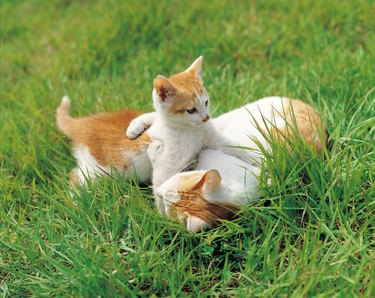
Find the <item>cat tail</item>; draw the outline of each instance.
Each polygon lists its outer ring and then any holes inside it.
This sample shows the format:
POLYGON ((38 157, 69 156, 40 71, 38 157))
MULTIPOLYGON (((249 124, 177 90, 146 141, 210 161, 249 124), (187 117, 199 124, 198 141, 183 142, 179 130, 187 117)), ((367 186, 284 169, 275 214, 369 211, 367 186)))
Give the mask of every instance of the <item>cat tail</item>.
POLYGON ((71 138, 74 130, 75 119, 71 117, 70 112, 70 100, 68 96, 64 96, 62 99, 60 106, 57 108, 56 113, 56 117, 57 125, 61 132, 62 132, 67 136, 71 138))

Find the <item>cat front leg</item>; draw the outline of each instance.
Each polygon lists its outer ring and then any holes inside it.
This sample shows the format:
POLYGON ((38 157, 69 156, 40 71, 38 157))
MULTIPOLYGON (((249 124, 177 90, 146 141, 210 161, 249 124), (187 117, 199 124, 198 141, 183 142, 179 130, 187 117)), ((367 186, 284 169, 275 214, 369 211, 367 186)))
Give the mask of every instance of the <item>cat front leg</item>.
POLYGON ((164 203, 163 198, 157 195, 157 191, 158 186, 162 184, 163 180, 164 180, 163 175, 165 175, 166 169, 165 170, 167 156, 164 153, 164 143, 159 140, 155 140, 148 145, 147 154, 151 162, 153 169, 153 177, 152 181, 156 207, 161 215, 166 216, 166 212, 164 203))
POLYGON ((154 140, 154 141, 150 143, 147 149, 147 153, 150 160, 154 168, 154 165, 156 162, 158 158, 158 157, 162 155, 164 151, 164 143, 160 140, 154 140))
POLYGON ((178 168, 180 163, 173 158, 173 153, 166 147, 162 141, 158 140, 154 140, 148 147, 147 152, 149 158, 152 164, 153 170, 153 188, 155 189, 160 186, 160 185, 171 177, 178 172, 178 168))
POLYGON ((186 168, 190 163, 192 159, 182 158, 178 159, 174 158, 172 154, 166 154, 167 150, 166 150, 160 155, 156 159, 153 163, 153 186, 154 188, 158 187, 166 181, 172 177, 186 168))
POLYGON ((135 139, 138 137, 153 124, 156 118, 156 113, 154 112, 150 112, 152 113, 147 113, 139 116, 131 121, 126 131, 126 134, 129 139, 135 139))

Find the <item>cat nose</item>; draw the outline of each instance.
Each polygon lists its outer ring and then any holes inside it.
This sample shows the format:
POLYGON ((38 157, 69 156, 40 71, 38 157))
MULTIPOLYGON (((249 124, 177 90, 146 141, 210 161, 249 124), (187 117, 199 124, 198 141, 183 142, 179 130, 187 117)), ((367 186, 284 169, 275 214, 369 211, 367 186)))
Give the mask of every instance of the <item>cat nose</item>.
POLYGON ((208 116, 207 114, 202 120, 203 122, 207 122, 210 118, 209 114, 208 116))

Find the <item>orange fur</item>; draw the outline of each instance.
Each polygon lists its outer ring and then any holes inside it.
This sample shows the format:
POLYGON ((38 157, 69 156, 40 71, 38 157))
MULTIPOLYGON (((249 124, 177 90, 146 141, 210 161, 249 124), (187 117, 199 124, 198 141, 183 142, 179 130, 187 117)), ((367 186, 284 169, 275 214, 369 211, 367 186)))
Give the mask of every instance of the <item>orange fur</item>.
POLYGON ((202 95, 203 93, 203 87, 201 79, 194 73, 190 71, 189 73, 185 71, 178 74, 172 75, 174 76, 169 77, 169 81, 173 83, 180 91, 185 93, 190 94, 190 96, 194 95, 197 91, 198 95, 202 95))
POLYGON ((315 148, 318 153, 320 153, 323 145, 321 141, 320 134, 324 128, 325 138, 325 143, 328 137, 327 132, 321 118, 313 108, 309 104, 305 103, 300 100, 294 99, 283 98, 283 110, 278 112, 284 118, 287 123, 286 128, 273 129, 274 133, 283 139, 286 138, 295 138, 294 131, 297 131, 300 136, 307 144, 311 148, 315 148))
POLYGON ((130 152, 136 155, 140 154, 146 150, 151 138, 144 134, 134 140, 128 139, 125 134, 126 129, 133 119, 140 115, 140 113, 129 111, 123 111, 111 113, 103 113, 81 118, 72 118, 69 114, 69 104, 63 101, 57 111, 57 122, 60 129, 72 142, 74 147, 85 146, 89 149, 91 155, 103 166, 108 166, 112 165, 118 168, 122 168, 127 169, 131 164, 131 160, 127 159, 125 153, 130 152))
POLYGON ((188 175, 182 176, 177 187, 179 196, 179 200, 172 205, 172 215, 175 214, 180 220, 184 220, 188 215, 197 217, 205 221, 212 226, 216 226, 219 222, 219 220, 229 220, 233 218, 235 212, 239 208, 229 203, 210 202, 204 199, 205 191, 213 191, 220 185, 221 177, 217 170, 214 169, 206 171, 205 173, 191 173, 188 175))
POLYGON ((204 186, 205 191, 212 192, 216 190, 219 186, 222 180, 222 179, 219 173, 216 169, 211 169, 206 172, 202 178, 195 187, 195 189, 203 188, 204 186))
POLYGON ((198 192, 179 192, 180 196, 179 201, 173 204, 172 209, 172 214, 175 213, 180 220, 184 220, 188 215, 197 217, 203 220, 213 227, 219 223, 219 220, 230 220, 234 218, 235 212, 239 209, 235 205, 228 203, 221 203, 217 202, 215 203, 209 202, 204 199, 203 195, 198 192))
POLYGON ((168 79, 160 75, 155 78, 154 83, 154 87, 157 92, 163 100, 168 96, 173 96, 173 101, 168 111, 173 114, 182 113, 192 108, 196 105, 197 101, 197 95, 203 95, 204 88, 201 80, 197 73, 195 67, 189 71, 185 71, 170 77, 168 79))
POLYGON ((190 191, 195 188, 196 188, 197 184, 204 177, 205 173, 197 172, 192 172, 187 175, 181 176, 176 187, 180 190, 185 192, 190 191))
POLYGON ((169 80, 172 83, 177 87, 178 91, 172 104, 169 110, 170 113, 181 113, 194 107, 197 103, 197 99, 196 95, 203 95, 203 87, 202 82, 199 77, 197 77, 195 73, 191 72, 183 72, 178 74, 177 74, 170 77, 169 80))

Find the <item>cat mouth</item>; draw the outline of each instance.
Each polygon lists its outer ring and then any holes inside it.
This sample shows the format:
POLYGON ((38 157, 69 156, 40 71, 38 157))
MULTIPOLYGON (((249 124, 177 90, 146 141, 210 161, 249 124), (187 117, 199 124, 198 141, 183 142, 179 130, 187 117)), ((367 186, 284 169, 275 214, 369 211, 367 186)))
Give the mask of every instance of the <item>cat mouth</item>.
POLYGON ((201 120, 205 123, 208 122, 210 120, 210 116, 208 115, 207 115, 201 120))
POLYGON ((205 118, 201 120, 203 121, 197 124, 198 125, 203 125, 207 124, 210 119, 210 117, 208 116, 205 118))

